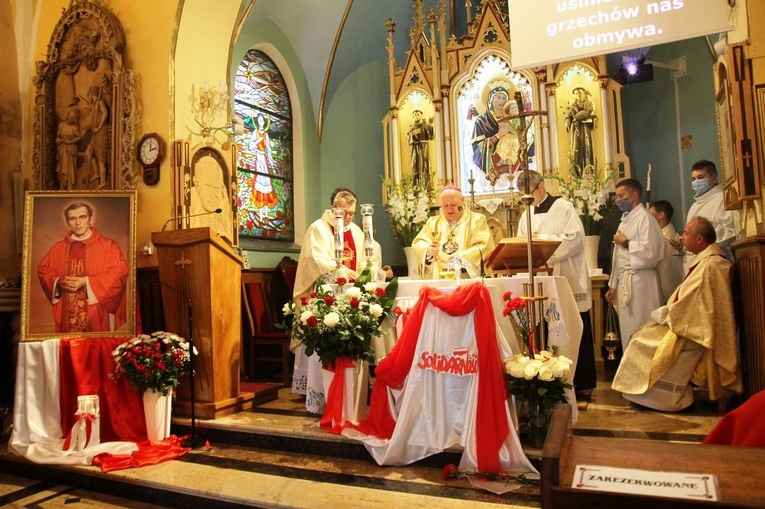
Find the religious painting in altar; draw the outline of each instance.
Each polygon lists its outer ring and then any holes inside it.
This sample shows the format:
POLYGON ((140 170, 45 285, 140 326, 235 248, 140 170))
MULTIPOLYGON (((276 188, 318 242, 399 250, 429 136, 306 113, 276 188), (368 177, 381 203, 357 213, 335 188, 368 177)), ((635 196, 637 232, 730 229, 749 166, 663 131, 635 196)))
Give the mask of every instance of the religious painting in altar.
POLYGON ((435 170, 436 152, 434 140, 435 134, 434 125, 435 107, 431 98, 422 91, 416 89, 408 93, 399 105, 398 119, 402 130, 401 139, 407 141, 401 154, 403 168, 410 169, 404 174, 411 174, 413 183, 423 188, 431 188, 435 183, 437 179, 435 170))
MULTIPOLYGON (((454 121, 457 129, 460 177, 463 186, 467 191, 467 183, 474 178, 473 189, 476 194, 482 194, 510 190, 514 182, 514 174, 521 166, 518 151, 520 147, 517 130, 520 120, 507 118, 518 112, 515 94, 520 93, 524 110, 533 110, 534 90, 529 78, 522 72, 513 72, 505 58, 490 54, 478 64, 475 71, 463 85, 458 88, 454 121)), ((529 169, 537 169, 536 141, 538 137, 538 127, 536 124, 527 134, 529 169)))
POLYGON ((720 154, 720 176, 724 191, 726 205, 730 207, 739 202, 737 190, 735 188, 736 174, 734 161, 735 157, 735 132, 732 128, 733 123, 731 106, 732 102, 731 90, 726 63, 721 60, 715 66, 716 106, 716 116, 718 131, 718 146, 720 154))
POLYGON ((174 171, 176 180, 175 201, 176 205, 177 229, 209 227, 233 246, 238 246, 236 210, 236 178, 234 174, 234 166, 236 159, 236 147, 232 144, 224 144, 222 151, 214 143, 202 143, 192 148, 186 140, 179 140, 174 143, 174 171))
POLYGON ((135 237, 136 191, 105 191, 94 193, 55 191, 31 191, 26 194, 22 290, 22 341, 38 341, 52 338, 73 337, 130 337, 136 334, 135 265, 135 237))
POLYGON ((293 143, 291 102, 284 79, 273 61, 263 51, 249 50, 237 68, 234 87, 234 112, 244 120, 244 134, 233 136, 238 148, 237 171, 237 183, 238 233, 241 238, 287 241, 294 241, 293 162, 293 143))
POLYGON ((69 190, 86 191, 130 188, 133 160, 133 83, 132 72, 124 67, 125 37, 121 26, 114 16, 103 8, 90 2, 79 2, 65 10, 51 37, 46 60, 36 62, 35 90, 34 147, 33 159, 35 188, 43 190, 69 190))
POLYGON ((594 141, 602 138, 602 133, 599 137, 594 131, 602 128, 599 121, 602 110, 598 77, 593 69, 581 63, 577 63, 562 70, 556 82, 556 101, 559 112, 555 117, 557 137, 558 161, 565 174, 573 168, 578 168, 580 172, 589 166, 596 167, 599 160, 605 160, 604 147, 599 145, 594 141))

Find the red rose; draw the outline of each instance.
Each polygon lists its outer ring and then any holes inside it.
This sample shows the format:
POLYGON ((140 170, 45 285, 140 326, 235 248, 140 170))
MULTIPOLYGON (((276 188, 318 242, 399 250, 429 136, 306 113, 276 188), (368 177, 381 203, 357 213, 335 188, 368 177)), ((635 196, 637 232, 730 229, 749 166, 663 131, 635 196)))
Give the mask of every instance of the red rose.
POLYGON ((348 282, 346 278, 342 277, 338 277, 336 283, 341 286, 346 284, 348 282))
POLYGON ((375 291, 375 295, 378 297, 384 297, 386 294, 385 289, 381 288, 382 287, 377 287, 375 291))
POLYGON ((318 322, 316 318, 317 317, 311 316, 306 320, 306 324, 310 327, 314 327, 316 326, 318 322))
POLYGON ((307 305, 309 300, 307 297, 304 296, 300 298, 301 300, 301 304, 303 305, 307 305))
POLYGON ((503 293, 503 300, 507 301, 511 300, 512 296, 512 292, 510 291, 503 293))
POLYGON ((145 370, 145 366, 142 364, 138 364, 136 367, 136 368, 138 372, 143 372, 145 370))
POLYGON ((357 279, 350 279, 349 282, 350 284, 354 284, 356 280, 357 279))
POLYGON ((444 467, 442 474, 442 478, 444 481, 448 481, 459 476, 459 469, 453 464, 449 464, 444 467))
POLYGON ((359 300, 356 298, 352 298, 350 302, 350 304, 351 308, 355 309, 358 308, 359 304, 359 300))
POLYGON ((332 306, 332 305, 334 302, 334 297, 331 295, 327 295, 326 297, 325 295, 324 301, 328 306, 332 306))
POLYGON ((310 297, 311 298, 316 298, 318 294, 316 293, 318 292, 311 292, 310 297))
POLYGON ((162 345, 158 342, 154 342, 152 348, 156 351, 160 350, 161 346, 162 345))

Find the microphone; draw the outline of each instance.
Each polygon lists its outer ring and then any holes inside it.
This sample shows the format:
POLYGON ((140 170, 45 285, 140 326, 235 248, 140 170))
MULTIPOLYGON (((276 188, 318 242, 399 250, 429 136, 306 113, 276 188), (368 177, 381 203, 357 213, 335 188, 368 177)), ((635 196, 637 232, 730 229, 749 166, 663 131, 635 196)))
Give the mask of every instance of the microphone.
POLYGON ((174 217, 165 222, 161 228, 161 232, 164 232, 168 224, 174 221, 196 217, 214 214, 220 214, 223 210, 220 208, 218 208, 213 211, 202 213, 187 215, 182 215, 174 217))

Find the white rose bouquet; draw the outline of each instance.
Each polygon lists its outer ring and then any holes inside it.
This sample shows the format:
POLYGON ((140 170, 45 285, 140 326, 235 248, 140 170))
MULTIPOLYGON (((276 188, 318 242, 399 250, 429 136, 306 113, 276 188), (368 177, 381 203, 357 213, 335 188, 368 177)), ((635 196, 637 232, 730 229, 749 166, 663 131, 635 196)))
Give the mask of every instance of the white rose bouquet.
POLYGON ((386 313, 390 311, 394 301, 398 284, 396 278, 387 284, 370 282, 369 270, 365 269, 355 282, 349 283, 343 278, 338 279, 337 288, 334 292, 329 285, 321 285, 308 297, 302 297, 297 306, 292 301, 284 305, 285 320, 291 320, 291 329, 293 337, 302 341, 306 348, 306 354, 310 355, 316 352, 325 367, 338 358, 347 358, 374 361, 371 340, 380 334, 379 327, 386 313))
POLYGON ((563 390, 573 387, 568 383, 566 378, 574 361, 564 356, 555 356, 547 350, 543 350, 532 356, 517 354, 505 360, 505 368, 508 375, 510 393, 519 399, 542 407, 550 410, 559 402, 568 402, 563 390))

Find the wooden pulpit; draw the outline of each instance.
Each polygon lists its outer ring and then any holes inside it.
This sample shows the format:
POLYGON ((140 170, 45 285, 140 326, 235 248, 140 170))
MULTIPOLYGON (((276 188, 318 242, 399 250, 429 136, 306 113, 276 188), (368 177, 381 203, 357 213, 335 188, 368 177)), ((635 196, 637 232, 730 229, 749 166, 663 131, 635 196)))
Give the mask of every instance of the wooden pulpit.
MULTIPOLYGON (((511 276, 515 274, 529 271, 528 262, 528 252, 527 239, 523 237, 504 238, 498 242, 496 247, 485 259, 485 267, 491 270, 494 275, 504 275, 511 276)), ((546 263, 560 244, 560 241, 532 239, 532 262, 534 273, 544 272, 552 276, 552 268, 548 267, 546 263)))
MULTIPOLYGON (((196 418, 213 419, 251 408, 254 394, 239 392, 241 319, 240 315, 241 285, 241 257, 217 234, 208 227, 152 232, 152 241, 157 249, 162 296, 167 330, 189 338, 189 323, 193 321, 193 340, 198 353, 195 359, 194 396, 196 418)), ((178 385, 175 409, 180 415, 191 415, 191 389, 188 375, 178 385)))

